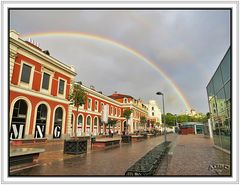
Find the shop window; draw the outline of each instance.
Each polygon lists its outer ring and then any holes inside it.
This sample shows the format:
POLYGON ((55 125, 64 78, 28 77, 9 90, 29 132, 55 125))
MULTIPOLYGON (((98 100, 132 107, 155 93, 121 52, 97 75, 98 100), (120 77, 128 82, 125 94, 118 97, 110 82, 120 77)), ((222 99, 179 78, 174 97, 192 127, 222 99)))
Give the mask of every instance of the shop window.
POLYGON ((27 112, 28 108, 27 104, 25 100, 18 100, 14 105, 12 119, 11 127, 10 132, 10 139, 20 139, 24 138, 25 124, 26 126, 27 112))
POLYGON ((53 138, 60 138, 61 136, 62 127, 63 111, 61 107, 58 107, 55 112, 54 123, 53 134, 53 138))
POLYGON ((48 114, 47 106, 43 104, 42 104, 38 106, 36 119, 35 136, 33 137, 38 138, 44 138, 45 136, 46 125, 47 119, 47 112, 48 114))

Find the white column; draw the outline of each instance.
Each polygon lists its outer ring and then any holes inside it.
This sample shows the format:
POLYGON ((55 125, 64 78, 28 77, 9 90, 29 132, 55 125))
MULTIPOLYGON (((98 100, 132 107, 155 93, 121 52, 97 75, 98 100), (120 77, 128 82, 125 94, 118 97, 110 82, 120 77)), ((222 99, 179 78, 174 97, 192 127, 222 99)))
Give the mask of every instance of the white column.
POLYGON ((211 120, 209 118, 208 120, 209 134, 210 138, 213 138, 213 133, 212 129, 211 120))
POLYGON ((74 131, 72 129, 74 129, 75 120, 73 120, 73 124, 71 129, 71 123, 72 114, 73 106, 71 105, 69 105, 68 110, 68 117, 66 121, 67 127, 67 137, 69 137, 73 135, 72 131, 74 131))

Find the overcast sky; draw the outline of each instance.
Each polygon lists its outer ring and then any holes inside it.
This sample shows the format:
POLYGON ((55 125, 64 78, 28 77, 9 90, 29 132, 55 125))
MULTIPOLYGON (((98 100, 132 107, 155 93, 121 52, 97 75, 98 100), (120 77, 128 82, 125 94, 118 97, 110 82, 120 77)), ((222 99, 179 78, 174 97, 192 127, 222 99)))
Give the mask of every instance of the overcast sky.
MULTIPOLYGON (((49 32, 81 32, 98 36, 113 40, 137 51, 160 67, 164 72, 180 89, 189 102, 192 108, 199 112, 208 113, 208 107, 206 87, 211 78, 224 55, 230 45, 230 10, 224 10, 121 10, 10 10, 10 28, 15 30, 22 35, 49 32)), ((186 109, 181 99, 173 88, 165 78, 152 67, 144 62, 142 59, 123 49, 111 44, 81 37, 57 36, 49 35, 47 36, 36 36, 31 38, 40 44, 40 47, 44 50, 48 50, 53 57, 67 64, 74 66, 77 73, 76 80, 80 80, 87 86, 93 85, 97 90, 109 95, 117 91, 118 93, 129 94, 137 99, 142 98, 145 103, 150 99, 154 99, 161 103, 161 97, 155 95, 157 91, 162 91, 165 95, 165 112, 179 113, 184 112, 186 109)))

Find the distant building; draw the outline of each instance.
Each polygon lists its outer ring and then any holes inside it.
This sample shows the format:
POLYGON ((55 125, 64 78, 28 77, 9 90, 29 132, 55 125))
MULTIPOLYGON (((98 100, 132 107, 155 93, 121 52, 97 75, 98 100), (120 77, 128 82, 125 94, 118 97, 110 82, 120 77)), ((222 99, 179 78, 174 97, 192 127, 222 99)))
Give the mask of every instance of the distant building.
POLYGON ((213 133, 213 136, 214 144, 219 147, 226 150, 230 151, 231 145, 231 123, 232 125, 231 116, 231 73, 230 75, 231 69, 231 46, 226 53, 216 71, 207 86, 207 90, 208 98, 209 108, 211 115, 211 121, 213 133))
POLYGON ((148 115, 149 119, 154 121, 155 123, 158 122, 161 126, 162 124, 162 117, 161 119, 162 115, 161 110, 157 104, 155 100, 149 100, 148 104, 146 105, 148 108, 148 115))
POLYGON ((115 93, 109 96, 109 97, 121 103, 122 105, 123 111, 126 109, 130 109, 133 111, 127 124, 125 120, 123 124, 124 126, 124 131, 126 128, 128 123, 128 132, 133 132, 140 129, 143 129, 142 125, 140 125, 140 117, 143 116, 147 118, 148 114, 147 110, 147 106, 144 105, 141 99, 138 99, 138 100, 129 95, 115 93))

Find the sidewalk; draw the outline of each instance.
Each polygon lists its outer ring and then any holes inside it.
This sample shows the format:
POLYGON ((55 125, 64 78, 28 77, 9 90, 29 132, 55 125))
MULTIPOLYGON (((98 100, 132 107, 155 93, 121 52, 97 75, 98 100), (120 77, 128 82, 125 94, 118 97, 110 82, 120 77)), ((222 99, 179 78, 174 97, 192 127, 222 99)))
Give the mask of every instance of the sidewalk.
POLYGON ((176 139, 172 144, 172 148, 170 149, 168 159, 166 159, 157 174, 158 175, 164 175, 164 167, 165 169, 165 175, 182 176, 187 176, 200 175, 204 176, 225 175, 230 175, 230 155, 220 150, 213 147, 212 139, 206 138, 202 135, 178 135, 176 139))
MULTIPOLYGON (((51 146, 49 142, 46 147, 46 152, 40 154, 39 161, 40 165, 24 171, 20 171, 15 175, 33 176, 31 175, 44 176, 54 175, 59 176, 65 175, 74 176, 86 176, 91 175, 100 176, 104 175, 111 176, 121 175, 124 176, 126 170, 149 151, 164 141, 164 136, 160 136, 151 138, 138 142, 130 144, 128 143, 122 143, 119 147, 115 147, 110 149, 96 150, 91 150, 89 147, 87 154, 76 155, 64 154, 61 148, 64 146, 60 143, 56 143, 51 146), (55 145, 58 149, 55 150, 55 145)), ((172 134, 170 134, 167 136, 169 140, 174 140, 175 136, 172 134)))

